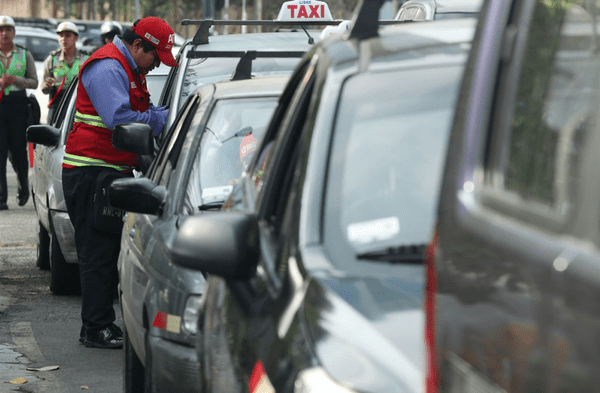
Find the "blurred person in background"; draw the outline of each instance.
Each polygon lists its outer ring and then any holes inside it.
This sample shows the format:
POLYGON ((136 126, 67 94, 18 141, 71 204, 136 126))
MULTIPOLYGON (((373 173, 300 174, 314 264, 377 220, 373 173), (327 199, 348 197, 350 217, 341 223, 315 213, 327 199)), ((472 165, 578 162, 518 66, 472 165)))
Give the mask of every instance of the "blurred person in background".
POLYGON ((121 36, 123 32, 122 26, 118 22, 112 21, 105 21, 101 26, 100 30, 101 44, 100 44, 93 48, 92 53, 94 52, 106 44, 113 42, 115 36, 121 36))
POLYGON ((9 151, 12 157, 11 161, 18 178, 18 187, 17 202, 19 206, 25 206, 30 196, 28 180, 29 163, 27 150, 26 131, 28 115, 28 101, 26 93, 27 88, 36 89, 38 85, 37 74, 33 56, 28 50, 13 43, 15 32, 15 22, 10 16, 0 15, 0 22, 0 173, 0 210, 8 210, 7 200, 8 196, 6 173, 6 167, 9 151))
POLYGON ((52 52, 45 61, 44 68, 43 81, 41 87, 42 92, 49 95, 47 122, 50 125, 54 113, 62 98, 73 78, 77 76, 80 67, 90 55, 89 53, 76 49, 76 42, 79 36, 79 32, 77 26, 71 22, 63 22, 58 25, 56 33, 59 35, 59 42, 60 48, 52 52))

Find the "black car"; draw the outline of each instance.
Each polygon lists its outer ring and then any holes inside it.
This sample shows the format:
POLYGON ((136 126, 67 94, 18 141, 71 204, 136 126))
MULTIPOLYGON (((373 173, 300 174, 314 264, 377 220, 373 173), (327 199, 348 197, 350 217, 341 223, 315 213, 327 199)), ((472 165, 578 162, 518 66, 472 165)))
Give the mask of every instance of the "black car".
MULTIPOLYGON (((196 90, 187 100, 145 177, 115 181, 109 190, 110 203, 115 207, 128 211, 124 227, 118 264, 120 281, 119 289, 124 325, 125 366, 124 370, 125 392, 133 392, 142 385, 149 391, 166 391, 174 386, 177 392, 197 392, 199 384, 198 374, 199 368, 194 347, 198 332, 197 317, 198 306, 203 300, 205 279, 202 273, 174 265, 172 259, 173 240, 179 229, 181 220, 190 215, 215 213, 229 195, 233 184, 241 175, 263 134, 289 76, 272 76, 243 80, 209 83, 196 90)), ((114 138, 130 143, 135 140, 136 127, 124 130, 115 129, 114 138)), ((143 146, 146 135, 133 145, 143 146)))
POLYGON ((588 9, 570 1, 517 0, 500 2, 491 0, 484 6, 460 97, 460 102, 450 140, 436 235, 433 239, 428 267, 427 316, 430 360, 428 392, 597 392, 600 367, 600 207, 599 145, 600 63, 595 4, 588 9))
POLYGON ((451 27, 456 21, 428 22, 378 29, 377 8, 366 1, 348 36, 328 38, 318 43, 300 63, 282 95, 266 134, 245 175, 235 186, 220 214, 185 217, 173 244, 174 263, 208 273, 208 283, 199 313, 202 329, 196 345, 201 365, 201 388, 207 392, 421 392, 425 376, 424 316, 425 254, 433 233, 443 164, 460 83, 473 31, 450 44, 448 35, 428 32, 425 25, 451 27))

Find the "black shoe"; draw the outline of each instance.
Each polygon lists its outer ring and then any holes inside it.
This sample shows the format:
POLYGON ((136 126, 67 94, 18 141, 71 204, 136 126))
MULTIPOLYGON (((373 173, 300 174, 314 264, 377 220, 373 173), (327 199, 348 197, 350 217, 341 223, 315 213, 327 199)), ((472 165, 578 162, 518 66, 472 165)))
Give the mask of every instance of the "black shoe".
POLYGON ((0 211, 4 210, 8 210, 8 207, 6 203, 0 203, 0 211))
POLYGON ((21 196, 17 196, 17 201, 19 206, 23 206, 28 202, 29 196, 29 192, 27 195, 21 196))
MULTIPOLYGON (((108 327, 113 333, 116 337, 123 337, 123 333, 120 327, 117 325, 113 323, 108 327)), ((80 332, 79 341, 80 343, 84 343, 86 338, 86 330, 85 326, 82 325, 80 332)))
POLYGON ((117 325, 113 323, 109 326, 109 328, 117 338, 118 337, 123 338, 123 333, 120 327, 117 325))
POLYGON ((99 331, 93 332, 86 331, 86 337, 83 344, 87 347, 99 348, 114 349, 121 349, 123 346, 123 339, 122 335, 118 335, 113 326, 108 326, 99 331))

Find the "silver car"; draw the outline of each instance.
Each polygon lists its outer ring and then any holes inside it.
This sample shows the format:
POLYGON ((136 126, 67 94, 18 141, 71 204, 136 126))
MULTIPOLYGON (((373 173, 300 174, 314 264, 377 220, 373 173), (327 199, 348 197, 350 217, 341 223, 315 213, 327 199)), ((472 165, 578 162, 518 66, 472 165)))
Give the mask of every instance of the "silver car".
MULTIPOLYGON (((69 87, 59 106, 52 124, 28 127, 27 136, 28 141, 35 144, 33 170, 31 185, 34 206, 37 213, 38 221, 37 266, 41 269, 51 269, 50 291, 57 295, 80 294, 80 284, 74 235, 74 230, 67 211, 62 188, 62 162, 65 150, 65 142, 72 127, 75 111, 76 89, 77 83, 72 83, 69 87)), ((162 65, 147 75, 147 82, 149 91, 157 95, 165 81, 168 74, 168 67, 162 65)))

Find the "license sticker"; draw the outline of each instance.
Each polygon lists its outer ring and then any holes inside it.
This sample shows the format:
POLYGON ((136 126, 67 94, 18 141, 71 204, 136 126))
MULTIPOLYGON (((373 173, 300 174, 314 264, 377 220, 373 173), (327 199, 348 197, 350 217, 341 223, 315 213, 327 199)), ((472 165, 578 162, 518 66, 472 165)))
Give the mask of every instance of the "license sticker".
POLYGON ((355 243, 367 243, 389 239, 400 233, 400 225, 398 217, 389 217, 380 219, 356 223, 348 225, 347 231, 348 241, 355 243))
POLYGON ((214 201, 224 200, 231 192, 234 186, 227 185, 229 186, 212 187, 206 188, 202 190, 202 199, 204 203, 210 203, 214 201))

